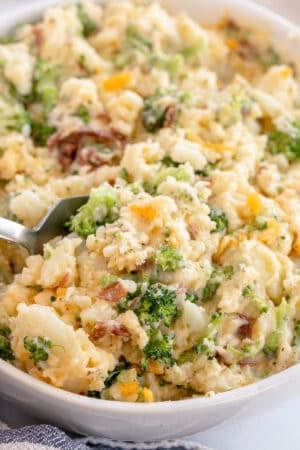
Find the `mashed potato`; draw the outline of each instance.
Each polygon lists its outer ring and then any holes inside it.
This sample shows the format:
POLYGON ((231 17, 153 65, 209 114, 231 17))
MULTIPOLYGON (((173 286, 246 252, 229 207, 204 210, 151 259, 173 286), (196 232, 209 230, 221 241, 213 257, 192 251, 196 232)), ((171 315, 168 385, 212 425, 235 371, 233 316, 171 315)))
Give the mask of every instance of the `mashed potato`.
POLYGON ((45 244, 43 255, 26 255, 15 247, 1 240, 0 357, 51 385, 94 398, 139 402, 174 400, 200 395, 210 395, 249 384, 299 362, 300 308, 300 93, 296 70, 252 31, 227 18, 214 28, 206 29, 185 14, 170 15, 157 3, 109 2, 105 8, 93 2, 50 8, 39 23, 19 26, 0 46, 0 182, 2 215, 33 228, 58 198, 89 193, 89 200, 68 222, 69 233, 45 244))

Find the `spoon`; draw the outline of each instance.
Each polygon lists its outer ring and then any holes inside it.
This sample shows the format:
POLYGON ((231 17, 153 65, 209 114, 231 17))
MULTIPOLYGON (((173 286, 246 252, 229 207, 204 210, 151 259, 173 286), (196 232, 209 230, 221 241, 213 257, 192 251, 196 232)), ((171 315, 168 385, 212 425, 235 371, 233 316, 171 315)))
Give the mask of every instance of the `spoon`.
POLYGON ((83 195, 74 197, 64 198, 58 201, 53 206, 47 213, 46 215, 35 228, 31 229, 13 221, 4 218, 0 218, 0 238, 13 242, 27 249, 30 254, 43 254, 43 245, 54 237, 61 235, 65 235, 67 232, 65 224, 76 211, 79 208, 88 201, 88 196, 83 195))

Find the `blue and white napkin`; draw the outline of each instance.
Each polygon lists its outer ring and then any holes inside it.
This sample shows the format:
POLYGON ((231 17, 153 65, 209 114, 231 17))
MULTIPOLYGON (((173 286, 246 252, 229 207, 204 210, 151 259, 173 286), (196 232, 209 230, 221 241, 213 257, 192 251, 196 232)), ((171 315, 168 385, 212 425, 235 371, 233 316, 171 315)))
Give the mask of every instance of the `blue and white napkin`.
POLYGON ((133 443, 113 441, 108 439, 94 437, 72 438, 58 428, 48 425, 33 425, 15 429, 11 429, 0 422, 0 450, 87 450, 91 449, 98 450, 209 450, 208 448, 197 443, 175 440, 168 440, 151 443, 133 443))

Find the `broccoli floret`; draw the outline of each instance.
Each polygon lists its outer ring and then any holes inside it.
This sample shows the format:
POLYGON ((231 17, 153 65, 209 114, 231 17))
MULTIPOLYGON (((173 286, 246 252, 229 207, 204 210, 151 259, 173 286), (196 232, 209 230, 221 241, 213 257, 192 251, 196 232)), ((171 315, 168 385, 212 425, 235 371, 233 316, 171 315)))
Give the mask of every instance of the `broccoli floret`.
POLYGON ((280 305, 276 307, 276 329, 267 337, 265 345, 263 351, 267 357, 272 358, 277 357, 278 351, 281 343, 284 337, 286 331, 286 327, 288 320, 290 312, 290 308, 285 299, 280 303, 280 305))
POLYGON ((44 110, 45 115, 57 104, 58 98, 58 89, 57 85, 59 77, 59 70, 57 66, 55 66, 47 61, 40 59, 36 62, 35 67, 33 89, 33 101, 42 103, 44 110))
POLYGON ((33 119, 32 118, 30 122, 31 128, 31 136, 35 144, 39 146, 45 146, 49 137, 56 131, 56 129, 48 124, 46 120, 46 119, 42 121, 38 121, 33 119))
POLYGON ((146 130, 153 133, 162 128, 165 121, 166 115, 166 108, 163 107, 157 104, 156 99, 150 98, 145 100, 144 107, 142 113, 142 122, 146 130))
POLYGON ((10 340, 9 338, 11 333, 10 328, 2 324, 0 324, 0 359, 2 359, 6 361, 9 361, 14 360, 14 356, 13 352, 11 348, 10 340))
POLYGON ((258 309, 260 313, 264 313, 268 312, 268 306, 266 301, 258 296, 255 291, 253 287, 249 285, 248 285, 243 289, 242 294, 242 296, 251 300, 257 308, 258 309))
POLYGON ((196 294, 189 291, 187 292, 186 293, 186 297, 185 295, 186 300, 191 302, 192 303, 197 303, 199 300, 199 296, 196 294))
POLYGON ((169 176, 175 178, 177 181, 190 182, 192 181, 191 176, 187 171, 185 167, 184 166, 181 166, 177 167, 170 167, 160 170, 154 182, 155 186, 157 186, 167 179, 169 176))
POLYGON ((266 146, 267 151, 273 154, 277 154, 282 153, 287 157, 288 161, 292 163, 300 158, 300 123, 293 123, 294 129, 293 135, 280 131, 270 131, 268 134, 267 148, 266 146))
POLYGON ((4 95, 0 95, 0 134, 4 134, 10 131, 15 131, 22 132, 24 126, 30 126, 30 114, 24 110, 23 106, 12 98, 6 97, 4 95))
POLYGON ((79 2, 77 5, 77 14, 78 18, 81 23, 82 27, 82 33, 85 38, 89 37, 97 28, 97 26, 95 22, 91 19, 84 9, 83 5, 79 2))
POLYGON ((209 358, 213 358, 215 354, 215 346, 217 338, 218 332, 218 328, 223 316, 221 312, 214 312, 211 317, 204 336, 198 341, 198 343, 193 347, 197 354, 204 354, 209 358))
POLYGON ((162 246, 158 251, 155 261, 157 265, 161 267, 163 271, 175 271, 180 269, 184 267, 184 263, 182 255, 174 248, 170 246, 162 246))
POLYGON ((82 121, 83 123, 87 125, 89 123, 90 119, 90 115, 89 111, 87 107, 83 105, 82 105, 74 112, 74 116, 79 117, 82 121))
POLYGON ((129 178, 130 178, 128 171, 125 167, 122 167, 120 171, 120 178, 121 178, 127 182, 129 182, 129 178))
POLYGON ((228 226, 228 220, 226 216, 225 212, 215 209, 217 208, 211 207, 209 215, 210 219, 216 224, 215 229, 214 228, 213 232, 221 232, 225 231, 226 233, 228 226))
POLYGON ((216 163, 208 162, 204 167, 202 170, 198 170, 197 169, 196 174, 206 178, 210 176, 213 171, 214 170, 218 168, 219 168, 219 163, 216 163))
POLYGON ((30 353, 30 357, 33 361, 35 366, 37 366, 39 362, 47 361, 49 356, 49 351, 53 346, 52 342, 49 340, 39 336, 40 337, 34 338, 30 338, 26 336, 23 341, 24 348, 30 353))
POLYGON ((202 297, 201 301, 205 303, 212 300, 217 290, 221 284, 222 281, 231 279, 231 278, 233 274, 233 266, 224 266, 223 268, 213 269, 207 282, 203 290, 202 297))
POLYGON ((149 360, 156 360, 165 364, 171 367, 175 362, 175 361, 172 355, 172 352, 174 340, 174 336, 167 334, 163 334, 155 329, 151 329, 149 333, 149 340, 143 351, 143 357, 141 365, 144 371, 147 369, 149 360))
POLYGON ((121 310, 127 309, 131 307, 131 302, 133 299, 133 309, 142 324, 151 324, 163 321, 165 326, 169 327, 178 316, 177 299, 176 291, 165 286, 159 283, 150 285, 142 283, 138 285, 137 290, 133 293, 127 294, 124 304, 118 305, 121 310), (135 300, 139 298, 138 302, 135 300))
POLYGON ((117 195, 114 189, 109 184, 104 184, 98 188, 92 189, 88 202, 79 209, 77 214, 73 217, 67 225, 71 231, 75 232, 79 235, 85 237, 91 234, 95 234, 97 227, 107 223, 112 223, 117 219, 119 210, 117 199, 117 195))

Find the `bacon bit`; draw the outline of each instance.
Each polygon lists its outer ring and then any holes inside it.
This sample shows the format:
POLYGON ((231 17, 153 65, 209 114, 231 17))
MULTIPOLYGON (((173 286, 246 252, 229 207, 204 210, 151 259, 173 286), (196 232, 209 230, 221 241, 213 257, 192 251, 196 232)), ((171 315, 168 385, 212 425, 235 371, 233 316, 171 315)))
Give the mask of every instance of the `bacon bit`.
POLYGON ((194 240, 196 240, 198 235, 198 231, 195 225, 191 224, 189 224, 187 228, 189 234, 191 239, 194 240))
POLYGON ((82 127, 65 135, 61 132, 58 132, 52 135, 48 140, 47 145, 50 151, 57 151, 59 161, 66 170, 75 160, 82 164, 86 164, 88 163, 97 167, 107 163, 107 156, 99 154, 96 159, 94 148, 92 152, 85 154, 83 152, 85 146, 89 145, 92 147, 93 143, 103 143, 115 147, 119 149, 124 147, 127 141, 126 137, 117 130, 113 129, 106 130, 98 129, 94 129, 90 127, 82 127), (93 141, 91 144, 84 142, 89 138, 93 141))
POLYGON ((35 43, 37 47, 41 47, 44 41, 44 37, 43 32, 40 26, 38 25, 36 25, 32 27, 32 32, 35 39, 35 43))
POLYGON ((116 303, 126 296, 127 292, 124 286, 121 282, 117 282, 105 288, 101 289, 98 295, 100 298, 113 303, 116 303))
POLYGON ((97 321, 91 334, 91 337, 96 340, 97 339, 104 337, 106 335, 112 335, 125 338, 130 338, 131 334, 130 333, 125 325, 120 323, 115 320, 109 320, 105 322, 103 321, 97 321))
POLYGON ((97 117, 98 119, 102 121, 106 124, 109 124, 111 121, 112 120, 111 117, 108 112, 104 111, 100 113, 99 113, 97 117))
POLYGON ((269 116, 264 116, 259 120, 262 131, 262 133, 266 133, 270 131, 274 130, 274 125, 271 117, 269 116))
POLYGON ((165 113, 165 119, 163 125, 163 127, 171 127, 176 120, 177 116, 177 109, 175 105, 171 105, 167 107, 165 113))
POLYGON ((238 56, 242 59, 247 60, 255 60, 258 56, 258 51, 254 44, 247 39, 242 39, 237 43, 239 44, 237 52, 238 56))
POLYGON ((183 287, 180 287, 176 289, 177 296, 178 295, 186 294, 187 290, 187 289, 183 287))
POLYGON ((238 313, 237 312, 238 317, 244 320, 244 324, 241 325, 238 329, 237 333, 239 337, 239 338, 243 339, 247 338, 251 338, 253 323, 254 325, 254 319, 250 318, 244 314, 238 313))

